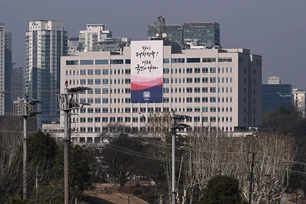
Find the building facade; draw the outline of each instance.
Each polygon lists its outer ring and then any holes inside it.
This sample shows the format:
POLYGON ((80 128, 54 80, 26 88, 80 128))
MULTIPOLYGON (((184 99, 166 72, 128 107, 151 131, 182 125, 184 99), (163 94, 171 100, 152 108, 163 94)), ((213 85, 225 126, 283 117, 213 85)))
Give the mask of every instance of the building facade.
POLYGON ((292 85, 288 84, 263 84, 262 87, 262 110, 263 112, 276 110, 281 107, 289 107, 293 104, 292 85))
POLYGON ((273 77, 268 77, 268 84, 281 84, 281 78, 276 76, 271 76, 273 77))
MULTIPOLYGON (((173 41, 179 44, 183 47, 183 44, 187 44, 186 43, 191 40, 196 41, 198 46, 212 47, 217 46, 221 46, 220 39, 220 26, 218 23, 214 22, 201 22, 197 23, 185 23, 181 25, 165 25, 165 33, 167 34, 167 38, 171 41, 173 41)), ((151 38, 156 36, 156 30, 155 25, 149 25, 147 35, 148 33, 148 38, 151 38)))
POLYGON ((86 27, 88 29, 79 31, 79 45, 80 45, 79 49, 82 51, 92 51, 93 49, 94 44, 95 44, 108 38, 112 37, 112 32, 109 30, 107 30, 106 25, 102 24, 87 24, 86 27))
POLYGON ((14 91, 12 88, 12 71, 13 67, 12 58, 12 33, 10 33, 6 32, 5 35, 5 91, 6 89, 5 98, 5 113, 10 114, 13 112, 13 102, 12 98, 13 92, 14 91))
POLYGON ((12 95, 12 99, 13 101, 17 100, 18 96, 19 98, 23 98, 25 97, 24 92, 25 87, 24 84, 24 68, 22 67, 14 67, 12 73, 12 91, 13 89, 12 95))
MULTIPOLYGON (((90 103, 92 106, 81 109, 77 115, 72 115, 72 127, 76 132, 77 137, 94 137, 103 132, 107 131, 107 126, 111 123, 121 123, 134 129, 144 129, 152 114, 168 112, 174 110, 178 113, 192 116, 186 122, 194 129, 206 127, 217 129, 227 132, 232 132, 236 129, 252 127, 261 125, 261 83, 262 72, 261 61, 261 56, 250 54, 250 50, 242 49, 223 49, 183 50, 179 53, 174 53, 170 46, 164 46, 163 56, 164 60, 163 69, 163 103, 155 103, 131 104, 131 78, 131 47, 125 47, 121 55, 113 55, 109 52, 86 52, 80 53, 76 56, 61 57, 61 93, 65 89, 64 83, 67 79, 69 87, 84 86, 93 88, 84 94, 80 94, 80 101, 90 103)), ((64 126, 62 117, 60 126, 64 126)), ((59 127, 59 133, 63 130, 59 127)))
POLYGON ((37 123, 38 121, 38 127, 45 123, 51 123, 59 120, 59 113, 57 103, 57 94, 59 94, 60 84, 60 57, 67 54, 67 45, 68 41, 67 36, 67 31, 65 31, 63 22, 39 20, 40 21, 29 21, 29 31, 26 32, 26 56, 25 79, 26 93, 28 98, 34 98, 40 100, 42 103, 37 106, 37 111, 41 112, 42 114, 38 116, 37 123))
POLYGON ((79 46, 80 48, 79 43, 79 38, 69 38, 68 41, 68 55, 75 55, 79 50, 79 46))
POLYGON ((5 26, 4 24, 0 24, 0 92, 0 115, 4 115, 5 111, 5 26))
POLYGON ((292 91, 293 95, 294 104, 297 109, 301 113, 302 117, 305 117, 306 115, 306 90, 293 89, 292 91))

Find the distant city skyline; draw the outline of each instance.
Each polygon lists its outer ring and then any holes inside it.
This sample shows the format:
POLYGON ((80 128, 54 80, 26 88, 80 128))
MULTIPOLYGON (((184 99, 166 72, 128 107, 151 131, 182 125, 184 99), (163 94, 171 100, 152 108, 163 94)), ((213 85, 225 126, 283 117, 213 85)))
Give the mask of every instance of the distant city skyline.
POLYGON ((57 0, 43 2, 36 0, 21 1, 15 0, 1 0, 0 5, 0 22, 6 24, 6 31, 13 33, 13 61, 19 66, 25 66, 25 41, 24 34, 27 29, 29 21, 43 19, 60 21, 64 23, 70 37, 78 37, 78 31, 83 29, 87 23, 105 23, 115 36, 125 36, 137 40, 146 39, 148 25, 153 23, 157 16, 161 15, 165 16, 167 24, 179 24, 183 22, 191 22, 214 21, 220 23, 221 33, 221 43, 224 48, 242 47, 251 49, 254 53, 263 55, 263 82, 267 80, 268 76, 281 76, 284 83, 292 83, 293 87, 306 88, 304 77, 306 73, 305 65, 303 61, 306 43, 303 39, 306 34, 305 14, 306 1, 298 0, 293 2, 282 0, 275 0, 267 1, 263 0, 253 1, 236 0, 230 1, 222 0, 205 2, 197 0, 191 2, 176 0, 147 2, 139 0, 131 0, 127 2, 90 0, 90 3, 78 0, 68 0, 64 2, 57 0))

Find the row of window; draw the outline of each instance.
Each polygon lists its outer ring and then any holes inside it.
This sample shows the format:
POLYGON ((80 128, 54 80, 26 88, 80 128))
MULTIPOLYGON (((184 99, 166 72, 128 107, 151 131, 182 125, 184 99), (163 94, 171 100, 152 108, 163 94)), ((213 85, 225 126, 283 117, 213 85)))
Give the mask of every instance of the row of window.
MULTIPOLYGON (((66 65, 94 65, 94 64, 98 65, 102 65, 109 64, 110 61, 110 64, 130 64, 132 60, 128 59, 124 59, 126 60, 120 59, 115 59, 108 61, 110 60, 104 59, 100 59, 102 60, 66 60, 66 65)), ((171 61, 173 63, 185 63, 186 60, 186 63, 200 63, 201 61, 204 63, 215 62, 216 62, 216 58, 212 57, 210 58, 201 58, 203 59, 199 58, 172 58, 171 61)), ((232 62, 232 58, 219 58, 219 62, 232 62)), ((170 62, 169 58, 164 58, 163 61, 163 63, 168 63, 170 62)))
POLYGON ((130 64, 131 62, 131 60, 129 59, 124 59, 126 60, 120 59, 115 59, 108 61, 110 60, 104 59, 100 59, 102 60, 66 60, 66 65, 80 65, 78 64, 83 65, 102 65, 109 64, 110 61, 110 64, 130 64))
MULTIPOLYGON (((218 93, 225 93, 232 92, 232 87, 217 87, 219 88, 213 87, 188 87, 186 88, 171 88, 171 92, 174 93, 185 93, 185 89, 186 91, 186 93, 216 93, 218 89, 218 93)), ((95 89, 88 90, 87 89, 86 94, 109 94, 107 93, 116 94, 121 94, 119 93, 125 94, 123 93, 127 94, 131 93, 131 89, 129 88, 121 89, 117 88, 119 89, 97 88, 93 88, 95 89)), ((170 92, 170 88, 164 87, 163 89, 163 93, 168 93, 170 92)), ((255 88, 254 90, 254 95, 255 93, 255 88)))
MULTIPOLYGON (((124 108, 114 108, 102 107, 92 108, 94 107, 89 107, 86 109, 87 108, 83 108, 79 111, 82 113, 130 113, 139 113, 143 114, 146 113, 146 108, 142 107, 143 108, 138 108, 134 107, 132 108, 128 107, 124 108)), ((233 111, 232 107, 226 106, 217 107, 213 106, 210 107, 206 106, 201 107, 191 107, 175 109, 177 111, 182 112, 180 111, 187 112, 231 112, 233 111)), ((155 112, 153 108, 148 108, 148 117, 150 117, 152 113, 157 112, 162 112, 162 109, 158 106, 155 110, 155 112)), ((164 106, 163 111, 164 112, 169 112, 169 108, 164 106)))
MULTIPOLYGON (((86 132, 86 128, 87 130, 87 132, 94 132, 98 133, 102 131, 105 132, 111 131, 113 129, 110 127, 105 126, 103 127, 80 127, 80 132, 86 132)), ((85 137, 78 137, 80 143, 86 143, 84 142, 90 143, 94 143, 92 142, 99 143, 100 143, 100 137, 95 137, 93 142, 93 140, 92 137, 87 137, 87 141, 85 141, 85 137)), ((138 132, 138 127, 124 127, 122 128, 126 131, 131 131, 138 132)), ((222 127, 221 130, 224 131, 233 131, 232 127, 222 127)), ((155 129, 155 131, 164 131, 166 130, 162 127, 154 127, 155 129)), ((197 132, 201 131, 201 128, 203 127, 194 127, 194 130, 197 132)), ((142 131, 146 131, 147 129, 147 127, 140 127, 141 132, 142 131)), ((216 127, 210 127, 212 129, 216 129, 216 127)), ((79 129, 77 127, 76 129, 77 133, 79 129)), ((209 127, 204 127, 204 128, 208 128, 209 127)), ((72 140, 74 139, 73 137, 72 140)))
MULTIPOLYGON (((114 69, 109 71, 108 69, 90 69, 84 70, 86 69, 81 69, 80 71, 80 75, 103 75, 116 74, 120 74, 120 70, 119 68, 118 70, 114 69)), ((79 71, 77 70, 66 70, 66 76, 71 75, 79 75, 79 71)), ((124 72, 122 71, 121 73, 130 74, 131 72, 130 68, 126 69, 125 68, 124 72)))
MULTIPOLYGON (((141 122, 146 122, 146 118, 142 117, 86 117, 80 117, 80 120, 77 119, 79 118, 73 118, 73 122, 87 123, 91 123, 96 122, 96 123, 105 122, 105 123, 110 122, 138 122, 138 120, 141 122)), ((209 116, 211 117, 206 116, 204 117, 202 117, 202 122, 217 122, 217 118, 218 118, 218 122, 232 122, 232 117, 223 117, 209 116)), ((186 118, 186 122, 201 122, 201 117, 197 116, 193 117, 191 117, 187 119, 186 118)))
MULTIPOLYGON (((216 77, 204 77, 200 78, 200 77, 193 78, 187 77, 185 81, 185 78, 175 78, 171 78, 171 83, 228 83, 232 83, 232 77, 218 77, 218 82, 216 77)), ((115 79, 111 80, 107 79, 80 79, 80 83, 81 85, 85 85, 102 84, 109 84, 110 81, 110 84, 130 84, 131 80, 129 79, 125 79, 123 82, 123 79, 115 79), (86 82, 87 80, 87 84, 86 82)), ((169 78, 163 78, 163 82, 164 84, 168 84, 170 82, 169 78)))

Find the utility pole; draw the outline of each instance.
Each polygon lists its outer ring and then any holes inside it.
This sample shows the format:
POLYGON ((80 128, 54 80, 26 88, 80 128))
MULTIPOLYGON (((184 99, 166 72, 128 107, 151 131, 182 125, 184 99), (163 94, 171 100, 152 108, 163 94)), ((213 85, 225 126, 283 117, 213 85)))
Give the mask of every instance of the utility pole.
POLYGON ((255 154, 253 151, 252 153, 252 159, 251 164, 250 179, 249 194, 249 204, 253 203, 252 202, 253 185, 253 181, 254 169, 255 158, 255 154))
POLYGON ((69 169, 68 162, 69 151, 70 135, 69 130, 70 132, 70 128, 69 126, 70 122, 69 118, 71 109, 72 110, 79 109, 81 104, 82 105, 81 109, 84 105, 90 105, 83 103, 79 103, 78 95, 79 93, 84 91, 85 90, 90 90, 90 88, 83 87, 79 87, 68 89, 68 81, 65 81, 65 85, 66 87, 63 94, 59 94, 58 96, 60 108, 64 113, 64 136, 63 140, 64 144, 64 204, 68 204, 69 202, 69 169))
POLYGON ((36 115, 41 113, 37 112, 34 112, 33 110, 33 106, 39 103, 41 103, 40 101, 32 99, 28 104, 26 101, 26 99, 24 99, 24 105, 22 113, 23 121, 23 198, 24 200, 27 199, 27 139, 28 141, 27 132, 27 121, 28 117, 36 116, 36 115))
POLYGON ((188 118, 189 118, 189 116, 183 115, 178 115, 174 113, 176 112, 172 110, 172 130, 171 128, 172 136, 172 193, 172 204, 175 204, 176 202, 176 190, 175 169, 175 145, 176 135, 177 130, 183 130, 190 126, 187 126, 189 125, 177 123, 180 121, 183 121, 188 118))

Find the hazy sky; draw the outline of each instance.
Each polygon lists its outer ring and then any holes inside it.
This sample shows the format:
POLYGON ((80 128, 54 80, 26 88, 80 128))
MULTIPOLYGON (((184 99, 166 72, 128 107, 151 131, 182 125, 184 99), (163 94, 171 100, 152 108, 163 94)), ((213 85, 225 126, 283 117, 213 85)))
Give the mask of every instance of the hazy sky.
POLYGON ((263 55, 263 83, 267 82, 267 77, 272 75, 281 76, 283 83, 290 83, 299 88, 306 88, 306 51, 306 11, 306 0, 187 0, 113 0, 109 1, 105 0, 0 0, 0 22, 6 23, 6 30, 13 33, 13 58, 18 66, 24 66, 25 52, 25 32, 28 27, 28 20, 56 20, 64 22, 69 37, 76 37, 79 30, 84 29, 87 23, 102 23, 107 24, 108 28, 113 31, 113 36, 129 37, 133 39, 146 39, 147 25, 153 23, 159 14, 163 14, 168 24, 179 24, 185 22, 217 21, 221 27, 221 43, 224 48, 234 48, 241 47, 251 49, 252 53, 263 55))

